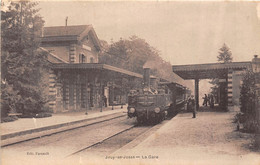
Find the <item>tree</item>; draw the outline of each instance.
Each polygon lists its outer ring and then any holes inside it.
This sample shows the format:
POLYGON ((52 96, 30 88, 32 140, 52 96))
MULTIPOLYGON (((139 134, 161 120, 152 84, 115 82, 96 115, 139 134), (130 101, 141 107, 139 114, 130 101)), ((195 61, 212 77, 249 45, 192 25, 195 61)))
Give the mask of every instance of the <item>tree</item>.
POLYGON ((228 63, 233 61, 232 53, 229 47, 224 43, 223 45, 219 50, 219 55, 217 56, 218 60, 218 62, 228 63))
POLYGON ((121 39, 116 42, 112 42, 111 46, 107 46, 107 44, 103 44, 106 49, 103 50, 104 53, 100 55, 99 62, 104 63, 111 65, 129 70, 138 73, 143 74, 143 67, 147 67, 151 68, 151 74, 156 76, 162 78, 172 81, 178 81, 181 79, 172 72, 168 72, 171 70, 171 65, 169 62, 165 62, 160 56, 160 52, 156 49, 148 44, 145 40, 140 38, 136 36, 132 36, 128 39, 121 39))
MULTIPOLYGON (((222 109, 226 109, 227 105, 227 93, 226 84, 220 83, 218 79, 212 79, 209 83, 213 85, 211 88, 211 93, 216 96, 218 95, 218 92, 216 91, 220 90, 220 92, 222 95, 222 96, 219 101, 220 106, 222 109)), ((229 47, 224 43, 222 47, 219 50, 219 55, 217 56, 218 62, 225 63, 229 63, 233 61, 232 53, 229 47)))
POLYGON ((105 63, 111 65, 129 70, 135 72, 140 73, 144 72, 142 68, 145 63, 148 59, 149 57, 154 56, 153 48, 143 39, 137 37, 137 36, 133 36, 128 39, 122 39, 122 37, 119 41, 115 42, 111 42, 113 43, 103 51, 104 53, 100 55, 100 59, 98 60, 102 63, 105 63))
POLYGON ((245 74, 243 78, 243 82, 241 88, 240 95, 241 109, 240 107, 241 112, 245 115, 244 128, 248 131, 253 132, 257 130, 257 127, 259 127, 257 124, 257 114, 255 106, 256 92, 255 94, 256 89, 255 82, 255 73, 252 73, 254 72, 248 70, 245 74))
POLYGON ((47 96, 43 94, 43 91, 46 86, 44 82, 42 82, 43 74, 48 67, 47 58, 47 54, 39 49, 40 39, 39 35, 40 35, 44 22, 38 12, 39 10, 35 8, 38 3, 22 1, 23 2, 12 2, 7 6, 5 6, 5 10, 1 10, 1 39, 2 45, 1 54, 1 79, 7 84, 1 87, 6 92, 2 96, 1 104, 7 103, 6 100, 9 100, 7 105, 5 105, 9 110, 14 109, 26 114, 31 113, 37 113, 43 110, 44 105, 47 101, 47 96), (13 96, 14 91, 19 98, 13 96))
POLYGON ((16 104, 21 98, 18 94, 18 92, 14 90, 12 85, 10 85, 6 82, 5 81, 1 81, 1 117, 3 118, 7 116, 7 113, 11 112, 15 112, 15 108, 16 104))

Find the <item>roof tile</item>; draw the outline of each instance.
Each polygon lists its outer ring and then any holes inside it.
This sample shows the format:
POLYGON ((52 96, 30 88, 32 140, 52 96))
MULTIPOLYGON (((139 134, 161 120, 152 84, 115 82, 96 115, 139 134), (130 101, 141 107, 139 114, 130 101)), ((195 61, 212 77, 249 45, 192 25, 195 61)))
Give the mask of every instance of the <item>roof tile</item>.
POLYGON ((55 36, 78 36, 89 27, 92 25, 77 25, 75 26, 56 26, 48 27, 44 27, 44 37, 55 36))

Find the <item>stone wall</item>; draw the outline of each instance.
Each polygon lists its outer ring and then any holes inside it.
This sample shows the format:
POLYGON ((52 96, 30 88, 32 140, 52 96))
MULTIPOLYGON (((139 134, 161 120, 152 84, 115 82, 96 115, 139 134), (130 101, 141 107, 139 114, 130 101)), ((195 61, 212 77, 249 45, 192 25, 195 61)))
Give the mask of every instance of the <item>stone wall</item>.
POLYGON ((242 84, 242 81, 245 71, 234 71, 233 74, 232 78, 233 77, 232 85, 233 91, 232 89, 233 100, 232 98, 233 105, 239 106, 240 104, 240 88, 242 84))

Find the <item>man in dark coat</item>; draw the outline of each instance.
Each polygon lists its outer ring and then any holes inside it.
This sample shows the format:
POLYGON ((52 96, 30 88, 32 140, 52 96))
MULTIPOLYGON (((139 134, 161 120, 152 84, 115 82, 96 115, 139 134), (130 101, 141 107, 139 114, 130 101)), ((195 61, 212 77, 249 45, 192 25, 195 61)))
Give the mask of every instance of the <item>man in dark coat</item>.
POLYGON ((104 106, 107 107, 107 98, 104 94, 103 97, 104 106))
POLYGON ((193 118, 196 118, 195 104, 194 96, 190 96, 192 97, 189 97, 188 101, 187 106, 188 111, 191 111, 193 114, 193 118))
POLYGON ((193 95, 191 98, 191 106, 193 114, 193 118, 196 118, 196 114, 195 105, 195 100, 193 95))
POLYGON ((203 102, 203 106, 206 106, 207 108, 208 99, 209 99, 207 95, 205 94, 204 98, 203 96, 204 101, 203 102))

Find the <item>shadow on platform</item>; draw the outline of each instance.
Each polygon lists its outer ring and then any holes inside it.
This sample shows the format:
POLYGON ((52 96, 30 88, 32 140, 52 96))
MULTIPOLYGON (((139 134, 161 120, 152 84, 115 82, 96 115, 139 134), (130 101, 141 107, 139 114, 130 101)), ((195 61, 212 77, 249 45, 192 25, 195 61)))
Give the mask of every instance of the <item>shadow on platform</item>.
POLYGON ((224 109, 217 105, 216 105, 212 108, 208 106, 203 106, 199 107, 198 113, 199 112, 226 112, 228 111, 224 109))

